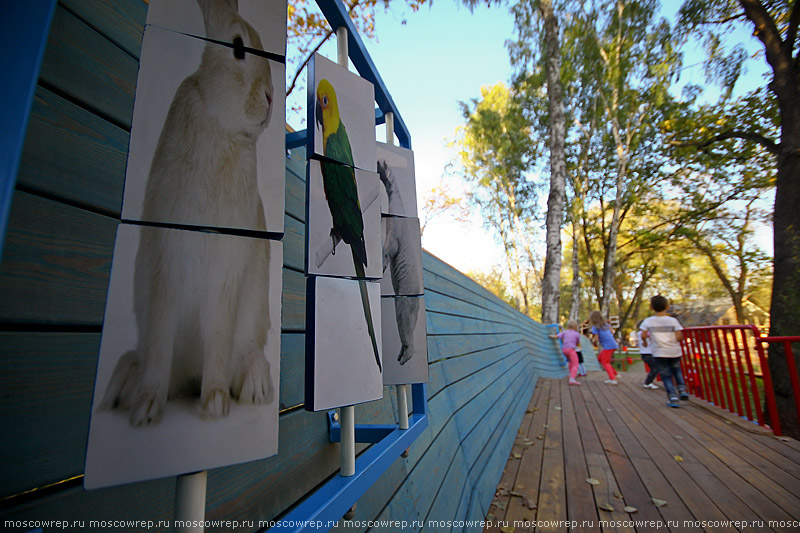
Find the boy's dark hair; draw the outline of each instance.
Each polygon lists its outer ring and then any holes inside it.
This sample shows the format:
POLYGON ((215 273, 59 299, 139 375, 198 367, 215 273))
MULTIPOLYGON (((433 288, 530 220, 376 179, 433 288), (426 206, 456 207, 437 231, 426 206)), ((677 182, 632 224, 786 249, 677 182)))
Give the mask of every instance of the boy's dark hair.
POLYGON ((650 303, 653 310, 657 312, 661 312, 667 309, 668 305, 668 302, 666 298, 660 295, 656 295, 650 299, 650 303))

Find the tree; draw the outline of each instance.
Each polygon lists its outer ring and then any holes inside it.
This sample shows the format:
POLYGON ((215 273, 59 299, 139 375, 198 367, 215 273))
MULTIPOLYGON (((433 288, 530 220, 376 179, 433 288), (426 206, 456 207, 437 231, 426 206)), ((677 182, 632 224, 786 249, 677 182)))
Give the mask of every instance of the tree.
POLYGON ((479 210, 487 227, 492 230, 503 248, 510 281, 525 313, 529 313, 533 306, 531 290, 538 278, 537 257, 534 247, 537 196, 535 184, 527 178, 527 173, 536 151, 530 137, 530 127, 512 91, 502 83, 481 89, 481 98, 460 104, 465 123, 458 133, 459 159, 464 178, 471 188, 468 198, 479 210))
POLYGON ((558 24, 551 0, 539 0, 539 8, 544 24, 544 60, 547 84, 548 104, 550 119, 549 137, 550 159, 550 188, 546 221, 546 255, 542 285, 542 322, 546 324, 557 323, 559 314, 559 294, 561 263, 561 231, 564 215, 564 206, 566 191, 566 166, 565 143, 566 130, 561 73, 560 42, 558 24))
MULTIPOLYGON (((757 0, 744 0, 720 2, 711 0, 687 0, 681 8, 681 24, 687 36, 700 28, 708 51, 708 72, 720 80, 730 93, 740 71, 745 56, 739 47, 727 53, 720 45, 723 32, 740 23, 748 23, 761 46, 772 76, 767 86, 777 105, 780 128, 777 138, 766 136, 748 127, 748 123, 731 124, 721 132, 709 125, 709 134, 700 145, 709 146, 735 139, 757 144, 764 150, 776 155, 776 187, 773 217, 774 252, 774 287, 770 310, 771 336, 798 335, 796 314, 800 296, 800 211, 795 207, 800 191, 800 50, 797 37, 800 24, 800 7, 796 1, 788 0, 761 1, 757 0)), ((778 407, 781 426, 787 434, 800 438, 800 422, 794 408, 794 402, 785 354, 780 343, 770 345, 769 365, 778 407)))
POLYGON ((746 320, 743 304, 752 287, 752 273, 758 274, 759 268, 767 259, 766 253, 751 244, 754 224, 766 217, 755 205, 758 198, 751 198, 746 202, 742 212, 725 211, 715 218, 693 228, 682 228, 681 232, 707 260, 730 297, 736 312, 738 324, 744 324, 746 320))

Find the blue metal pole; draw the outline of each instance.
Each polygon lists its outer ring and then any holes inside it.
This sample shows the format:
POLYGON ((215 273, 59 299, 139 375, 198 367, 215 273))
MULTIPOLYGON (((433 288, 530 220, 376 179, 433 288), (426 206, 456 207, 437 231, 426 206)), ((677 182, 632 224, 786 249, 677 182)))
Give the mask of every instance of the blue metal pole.
POLYGON ((0 88, 0 101, 4 103, 0 116, 0 253, 2 251, 28 120, 42 60, 56 3, 56 0, 30 0, 25 2, 7 1, 0 3, 0 70, 4 78, 0 88))

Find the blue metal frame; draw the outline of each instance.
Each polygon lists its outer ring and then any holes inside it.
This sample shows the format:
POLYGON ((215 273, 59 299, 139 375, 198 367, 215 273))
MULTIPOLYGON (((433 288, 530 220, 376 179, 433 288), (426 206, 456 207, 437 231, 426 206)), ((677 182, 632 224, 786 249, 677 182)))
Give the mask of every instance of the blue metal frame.
POLYGON ((5 234, 29 117, 42 60, 56 3, 56 0, 30 0, 23 2, 0 2, 0 70, 5 77, 0 87, 0 101, 4 104, 0 115, 0 252, 2 252, 5 234))
MULTIPOLYGON (((355 425, 355 442, 373 444, 356 459, 356 474, 347 478, 337 474, 286 515, 282 517, 270 531, 310 532, 332 528, 358 500, 401 455, 428 426, 427 396, 425 384, 412 384, 412 412, 409 418, 409 428, 403 431, 396 425, 355 425)), ((402 147, 411 149, 410 134, 398 110, 343 5, 340 0, 315 0, 333 29, 345 26, 348 31, 348 51, 350 59, 362 77, 373 83, 378 107, 375 114, 375 125, 385 124, 385 113, 392 112, 394 116, 394 132, 402 147)), ((286 150, 305 146, 307 140, 307 131, 286 133, 286 150)), ((329 413, 330 433, 330 442, 338 442, 340 438, 340 427, 333 414, 329 413)))
MULTIPOLYGON (((269 531, 307 532, 331 529, 357 501, 421 434, 428 425, 426 384, 413 384, 412 389, 413 408, 408 430, 400 430, 397 426, 377 425, 355 425, 356 442, 374 444, 356 459, 356 474, 347 478, 337 474, 289 513, 280 519, 269 531)), ((339 440, 338 423, 331 422, 331 440, 339 440)))

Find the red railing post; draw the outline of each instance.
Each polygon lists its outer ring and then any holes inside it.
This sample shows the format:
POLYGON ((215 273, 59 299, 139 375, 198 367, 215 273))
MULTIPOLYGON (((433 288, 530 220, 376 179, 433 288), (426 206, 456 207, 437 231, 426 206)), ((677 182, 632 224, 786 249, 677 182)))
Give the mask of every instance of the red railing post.
MULTIPOLYGON (((730 334, 735 335, 735 330, 723 330, 721 332, 724 343, 724 349, 727 356, 728 376, 733 387, 733 393, 737 412, 739 416, 743 416, 742 402, 740 396, 739 389, 736 378, 736 367, 734 363, 734 356, 731 349, 731 343, 729 342, 730 334)), ((731 405, 731 412, 733 412, 733 405, 731 405)))
POLYGON ((791 343, 800 343, 800 336, 763 337, 755 325, 734 325, 730 326, 703 326, 684 329, 684 339, 682 346, 683 359, 681 363, 687 374, 687 386, 698 396, 712 402, 722 408, 753 420, 753 409, 759 425, 767 426, 747 336, 748 330, 752 335, 760 366, 764 389, 764 400, 772 431, 777 437, 782 434, 768 361, 764 346, 773 343, 782 343, 789 373, 797 419, 800 423, 800 378, 797 373, 798 365, 791 343), (748 386, 748 376, 750 394, 747 394, 748 386))
POLYGON ((774 434, 778 436, 782 435, 773 388, 771 376, 763 346, 764 338, 762 337, 756 339, 756 345, 762 372, 762 376, 764 383, 764 391, 771 425, 774 434))

